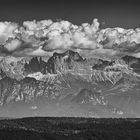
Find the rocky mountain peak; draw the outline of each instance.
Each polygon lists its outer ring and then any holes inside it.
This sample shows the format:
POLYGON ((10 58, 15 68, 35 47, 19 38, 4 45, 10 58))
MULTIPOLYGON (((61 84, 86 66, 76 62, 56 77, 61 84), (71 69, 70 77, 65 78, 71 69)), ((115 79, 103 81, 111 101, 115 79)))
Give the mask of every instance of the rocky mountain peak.
POLYGON ((47 63, 47 71, 50 73, 57 73, 57 71, 65 70, 68 69, 72 69, 74 61, 75 62, 83 62, 84 60, 78 53, 71 50, 69 50, 64 53, 54 53, 52 57, 51 56, 47 63))
POLYGON ((134 103, 139 104, 139 95, 140 75, 134 70, 139 69, 139 60, 136 58, 129 57, 129 56, 114 60, 94 59, 85 59, 80 56, 78 52, 76 52, 69 50, 63 53, 55 53, 49 59, 40 57, 34 57, 26 59, 24 58, 14 58, 10 57, 2 59, 0 62, 0 107, 11 104, 11 103, 18 104, 23 103, 26 105, 35 104, 39 109, 38 105, 42 104, 42 99, 40 102, 40 98, 43 99, 45 104, 49 105, 49 103, 53 104, 57 108, 61 108, 62 103, 66 103, 65 107, 68 106, 67 110, 71 109, 71 106, 75 105, 74 108, 80 107, 84 112, 99 111, 108 113, 108 110, 113 113, 115 108, 121 108, 123 105, 126 110, 125 106, 129 106, 129 102, 134 103), (66 104, 70 102, 70 106, 66 104), (120 104, 117 103, 120 101, 120 104), (84 111, 84 107, 86 108, 84 111))

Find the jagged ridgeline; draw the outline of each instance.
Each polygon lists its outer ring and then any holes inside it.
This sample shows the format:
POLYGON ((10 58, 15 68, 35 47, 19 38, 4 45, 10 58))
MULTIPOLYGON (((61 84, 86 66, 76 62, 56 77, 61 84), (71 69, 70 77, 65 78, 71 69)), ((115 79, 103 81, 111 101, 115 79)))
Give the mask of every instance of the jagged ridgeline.
POLYGON ((139 102, 140 96, 139 94, 140 90, 139 85, 140 87, 140 59, 130 56, 124 56, 121 58, 110 60, 105 60, 97 58, 84 58, 76 52, 69 50, 63 53, 54 53, 52 57, 16 57, 8 56, 1 59, 0 64, 0 102, 1 108, 6 108, 8 113, 0 111, 1 114, 6 115, 12 112, 14 116, 14 113, 27 116, 33 115, 34 111, 37 115, 74 116, 101 117, 130 117, 139 116, 140 114, 139 102), (16 112, 12 111, 10 112, 11 108, 14 110, 13 105, 16 109, 16 112), (26 111, 23 111, 23 104, 26 109, 26 111), (24 115, 21 113, 24 112, 24 115))

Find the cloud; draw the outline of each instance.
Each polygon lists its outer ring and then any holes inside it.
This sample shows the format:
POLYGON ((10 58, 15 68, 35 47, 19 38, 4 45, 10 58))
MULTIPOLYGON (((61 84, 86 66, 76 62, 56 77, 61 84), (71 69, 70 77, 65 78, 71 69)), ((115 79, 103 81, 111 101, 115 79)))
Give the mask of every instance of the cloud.
POLYGON ((136 56, 134 57, 139 57, 140 51, 139 46, 140 48, 140 28, 132 29, 124 29, 119 27, 100 29, 100 24, 97 18, 93 20, 92 24, 87 23, 83 23, 80 25, 75 25, 68 21, 63 20, 55 22, 49 19, 50 20, 46 20, 36 21, 37 20, 30 21, 24 21, 22 26, 20 26, 16 23, 8 22, 0 22, 0 55, 28 56, 49 56, 53 54, 53 52, 63 52, 70 49, 78 52, 82 55, 88 57, 101 56, 110 57, 114 57, 120 55, 126 54, 136 56))
POLYGON ((4 44, 6 41, 7 40, 9 39, 7 38, 14 38, 15 37, 14 30, 18 28, 18 24, 10 22, 0 22, 0 44, 4 44))
POLYGON ((19 48, 22 42, 20 40, 16 39, 9 39, 4 46, 5 48, 8 52, 12 52, 16 50, 18 48, 19 48))

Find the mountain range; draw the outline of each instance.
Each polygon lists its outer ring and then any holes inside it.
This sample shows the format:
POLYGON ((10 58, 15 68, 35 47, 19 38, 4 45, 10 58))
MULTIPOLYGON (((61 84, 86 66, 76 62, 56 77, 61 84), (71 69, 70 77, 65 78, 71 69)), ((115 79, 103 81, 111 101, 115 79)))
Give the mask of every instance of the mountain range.
POLYGON ((0 59, 0 117, 14 117, 37 116, 51 116, 84 117, 139 117, 140 115, 140 59, 130 56, 124 56, 120 58, 113 60, 106 60, 99 58, 84 58, 77 52, 68 49, 65 53, 54 53, 52 57, 16 57, 10 56, 4 57, 0 59))

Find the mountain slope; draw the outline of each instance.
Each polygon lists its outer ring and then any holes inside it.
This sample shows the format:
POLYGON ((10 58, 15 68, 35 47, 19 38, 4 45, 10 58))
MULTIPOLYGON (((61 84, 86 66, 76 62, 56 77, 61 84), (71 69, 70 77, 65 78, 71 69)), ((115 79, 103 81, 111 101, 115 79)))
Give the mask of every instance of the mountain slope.
POLYGON ((0 84, 0 114, 3 116, 8 116, 11 114, 14 116, 22 115, 23 116, 42 115, 61 116, 75 116, 98 117, 131 117, 140 116, 140 107, 139 109, 140 101, 140 97, 139 93, 140 89, 140 77, 139 73, 134 70, 138 69, 129 64, 137 62, 133 60, 133 58, 127 56, 119 59, 113 60, 91 59, 83 58, 76 52, 70 50, 63 53, 54 53, 53 57, 47 58, 36 57, 30 58, 12 58, 14 57, 3 58, 0 63, 0 77, 1 75, 0 84))

